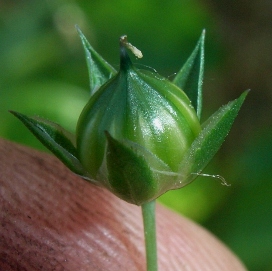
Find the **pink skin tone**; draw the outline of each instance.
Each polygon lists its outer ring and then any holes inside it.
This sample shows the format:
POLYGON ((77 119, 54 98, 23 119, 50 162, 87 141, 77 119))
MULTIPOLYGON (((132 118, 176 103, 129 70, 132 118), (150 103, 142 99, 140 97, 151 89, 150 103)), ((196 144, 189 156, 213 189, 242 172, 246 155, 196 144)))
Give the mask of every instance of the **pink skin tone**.
MULTIPOLYGON (((81 271, 92 270, 145 271, 145 253, 141 212, 140 207, 129 204, 119 199, 106 190, 88 183, 72 173, 54 157, 4 140, 0 140, 0 266, 0 270, 25 270, 30 271, 43 270, 47 271, 58 270, 81 271)), ((188 219, 174 213, 158 204, 157 209, 157 227, 159 271, 192 271, 196 270, 207 271, 241 271, 246 270, 244 266, 234 254, 222 243, 205 229, 188 219)))

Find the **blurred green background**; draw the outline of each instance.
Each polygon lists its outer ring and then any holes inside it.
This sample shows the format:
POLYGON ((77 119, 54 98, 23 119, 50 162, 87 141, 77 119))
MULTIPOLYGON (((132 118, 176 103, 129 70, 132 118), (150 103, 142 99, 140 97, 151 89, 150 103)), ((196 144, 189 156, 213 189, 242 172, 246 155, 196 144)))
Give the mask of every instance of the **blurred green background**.
POLYGON ((0 0, 0 137, 45 150, 37 140, 7 111, 10 109, 30 115, 37 115, 62 124, 67 129, 74 131, 79 113, 88 99, 88 75, 82 47, 74 26, 77 23, 95 49, 117 69, 119 61, 118 40, 120 35, 127 34, 131 43, 141 49, 144 55, 143 60, 134 60, 138 66, 145 65, 155 68, 159 73, 170 78, 178 71, 195 46, 203 28, 207 29, 203 120, 222 105, 237 97, 246 89, 252 89, 228 137, 221 150, 206 169, 205 173, 222 175, 232 186, 226 187, 221 185, 216 179, 200 177, 193 183, 182 189, 166 193, 160 200, 165 204, 203 225, 225 242, 243 261, 250 271, 272 270, 272 178, 270 173, 272 165, 272 0, 257 1, 245 0, 230 1, 202 0, 174 0, 170 1, 156 0, 91 0, 71 1, 59 0, 0 0))

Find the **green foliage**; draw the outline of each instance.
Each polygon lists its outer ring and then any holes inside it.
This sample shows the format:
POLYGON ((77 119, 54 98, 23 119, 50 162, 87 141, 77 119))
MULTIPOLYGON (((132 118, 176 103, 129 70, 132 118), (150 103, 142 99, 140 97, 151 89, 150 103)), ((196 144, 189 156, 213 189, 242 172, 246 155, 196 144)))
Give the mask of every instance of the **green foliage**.
MULTIPOLYGON (((183 91, 171 82, 155 73, 137 70, 133 65, 126 51, 125 46, 133 47, 124 39, 120 38, 120 70, 112 79, 109 65, 89 44, 79 29, 80 36, 86 53, 87 63, 91 78, 91 98, 79 117, 76 134, 77 144, 73 143, 75 138, 58 125, 39 119, 31 118, 16 112, 12 112, 39 140, 75 173, 92 182, 98 183, 107 188, 122 199, 135 204, 140 205, 155 199, 169 190, 182 187, 195 179, 219 149, 231 127, 245 98, 246 92, 238 99, 221 108, 204 123, 201 132, 199 123, 190 101, 183 91), (106 132, 106 139, 102 132, 106 132)), ((191 80, 195 82, 203 82, 203 69, 204 53, 197 54, 198 51, 203 51, 203 34, 193 54, 178 75, 178 84, 191 80), (181 80, 184 73, 185 79, 181 80)), ((184 87, 193 97, 200 115, 202 96, 202 84, 195 84, 185 83, 184 87)))
MULTIPOLYGON (((235 78, 230 77, 226 82, 222 82, 222 74, 226 74, 226 53, 236 51, 235 47, 229 48, 233 41, 224 38, 216 18, 220 18, 220 12, 215 15, 209 8, 198 1, 131 1, 119 0, 112 5, 107 1, 81 1, 75 2, 30 0, 14 4, 6 0, 1 4, 0 15, 0 61, 1 65, 0 82, 0 136, 15 141, 45 150, 42 145, 21 126, 15 118, 8 113, 10 109, 30 115, 37 115, 61 124, 68 130, 74 132, 79 114, 89 99, 88 74, 85 69, 84 56, 74 25, 79 24, 89 38, 94 48, 116 68, 118 63, 118 54, 107 48, 115 46, 117 37, 125 33, 133 39, 133 43, 140 45, 144 55, 144 60, 137 60, 136 66, 151 65, 168 77, 180 68, 180 63, 184 63, 194 45, 201 30, 206 27, 208 36, 205 48, 206 53, 205 68, 206 80, 204 86, 206 96, 202 119, 227 97, 235 97, 235 91, 252 86, 247 82, 237 85, 236 81, 240 74, 235 78), (224 93, 222 89, 231 90, 224 93)), ((250 71, 249 75, 258 87, 251 94, 248 100, 250 107, 244 107, 222 150, 204 172, 223 175, 232 187, 226 188, 212 178, 198 177, 198 181, 179 190, 168 192, 160 198, 165 204, 205 225, 227 243, 242 259, 252 271, 271 270, 270 252, 272 248, 270 243, 271 225, 270 217, 272 198, 269 193, 271 181, 270 173, 271 163, 271 132, 268 128, 271 123, 267 123, 267 114, 260 114, 265 97, 260 82, 269 86, 262 76, 255 78, 250 71), (254 117, 243 116, 246 111, 254 113, 254 117), (255 123, 258 118, 263 120, 264 127, 255 123), (253 136, 259 140, 252 141, 253 136)), ((242 66, 255 66, 256 60, 251 53, 249 58, 245 57, 242 66)), ((231 65, 231 57, 227 59, 230 67, 237 68, 237 58, 231 65)), ((250 49, 261 42, 250 43, 250 49)), ((262 33, 262 41, 267 38, 262 33)))
MULTIPOLYGON (((216 153, 219 149, 225 139, 226 135, 228 134, 233 123, 243 103, 248 92, 244 92, 239 98, 233 101, 222 107, 215 113, 205 122, 202 125, 202 130, 199 135, 193 143, 180 166, 180 169, 188 169, 188 172, 192 173, 200 173, 206 166, 211 159, 216 153)), ((190 175, 186 181, 189 182, 194 179, 195 179, 195 175, 190 175)))
POLYGON ((77 150, 75 146, 75 136, 64 129, 60 126, 50 121, 38 118, 32 118, 16 112, 12 111, 10 112, 17 117, 36 137, 43 144, 51 151, 70 169, 75 173, 81 176, 87 175, 86 174, 77 157, 77 150))
POLYGON ((93 95, 97 89, 107 81, 114 75, 116 74, 116 70, 109 64, 95 51, 81 31, 77 26, 77 30, 81 39, 85 52, 87 65, 89 73, 91 95, 93 95))
POLYGON ((140 205, 148 199, 152 199, 157 191, 159 184, 156 180, 152 174, 150 170, 150 166, 144 158, 143 156, 136 152, 132 149, 112 138, 109 133, 106 133, 108 145, 106 158, 111 190, 116 194, 128 201, 140 205))
POLYGON ((199 119, 200 119, 202 107, 202 89, 204 70, 204 47, 205 31, 203 31, 198 43, 196 47, 182 68, 177 74, 174 79, 173 82, 185 92, 191 101, 197 113, 199 119))

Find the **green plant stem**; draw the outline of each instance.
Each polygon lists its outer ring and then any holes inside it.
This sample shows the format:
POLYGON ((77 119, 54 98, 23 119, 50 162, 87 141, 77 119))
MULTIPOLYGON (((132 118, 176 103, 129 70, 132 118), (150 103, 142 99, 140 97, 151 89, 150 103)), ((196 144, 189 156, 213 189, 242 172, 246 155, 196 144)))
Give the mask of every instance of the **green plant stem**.
POLYGON ((156 234, 156 229, 155 208, 155 200, 152 201, 147 203, 146 203, 141 206, 142 208, 142 212, 144 228, 145 243, 146 253, 146 261, 147 271, 158 271, 157 256, 156 234))

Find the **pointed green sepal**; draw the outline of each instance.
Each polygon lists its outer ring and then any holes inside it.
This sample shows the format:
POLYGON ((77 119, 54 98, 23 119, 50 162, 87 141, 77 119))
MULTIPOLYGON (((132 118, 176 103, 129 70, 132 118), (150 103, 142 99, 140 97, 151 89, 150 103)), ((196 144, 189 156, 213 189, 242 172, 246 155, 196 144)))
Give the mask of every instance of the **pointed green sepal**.
POLYGON ((105 131, 108 145, 106 155, 108 174, 108 179, 110 188, 116 195, 125 200, 136 205, 140 205, 152 199, 156 195, 157 187, 157 183, 147 162, 144 157, 136 153, 130 148, 115 139, 107 132, 105 131))
POLYGON ((52 122, 38 118, 34 118, 26 116, 17 112, 9 111, 14 115, 30 130, 39 141, 61 160, 70 170, 79 175, 84 177, 86 175, 82 166, 80 162, 77 157, 77 151, 73 143, 74 141, 73 135, 71 134, 60 126, 52 122))
POLYGON ((99 87, 109 80, 111 77, 117 73, 115 69, 96 52, 78 27, 76 27, 83 45, 86 57, 87 65, 89 73, 91 95, 93 95, 99 87))
POLYGON ((181 184, 185 185, 191 182, 196 178, 198 173, 202 171, 217 152, 224 141, 231 128, 232 125, 244 101, 248 91, 245 91, 239 98, 235 100, 228 103, 227 105, 223 106, 216 112, 202 125, 203 129, 199 135, 195 140, 190 148, 186 154, 180 167, 180 172, 183 172, 184 176, 186 176, 185 181, 181 184))
POLYGON ((201 116, 202 106, 202 87, 203 83, 204 65, 204 51, 205 29, 203 31, 200 38, 194 50, 184 65, 181 69, 177 74, 173 81, 174 85, 175 84, 185 92, 191 101, 193 106, 197 113, 199 120, 201 116))

